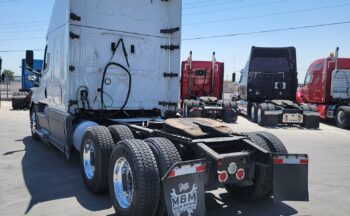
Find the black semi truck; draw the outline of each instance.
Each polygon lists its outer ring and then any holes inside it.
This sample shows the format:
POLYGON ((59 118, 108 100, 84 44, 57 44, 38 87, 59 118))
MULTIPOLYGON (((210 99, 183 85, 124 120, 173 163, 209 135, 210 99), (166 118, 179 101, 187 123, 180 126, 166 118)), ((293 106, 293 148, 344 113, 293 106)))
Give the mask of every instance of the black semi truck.
POLYGON ((252 47, 251 54, 247 64, 241 72, 241 76, 239 82, 239 95, 234 99, 239 101, 238 105, 242 113, 246 115, 252 121, 257 123, 262 126, 276 126, 279 124, 297 124, 307 128, 319 128, 319 115, 315 106, 311 105, 305 105, 299 106, 296 102, 296 93, 298 85, 297 72, 296 49, 292 47, 272 48, 252 47))

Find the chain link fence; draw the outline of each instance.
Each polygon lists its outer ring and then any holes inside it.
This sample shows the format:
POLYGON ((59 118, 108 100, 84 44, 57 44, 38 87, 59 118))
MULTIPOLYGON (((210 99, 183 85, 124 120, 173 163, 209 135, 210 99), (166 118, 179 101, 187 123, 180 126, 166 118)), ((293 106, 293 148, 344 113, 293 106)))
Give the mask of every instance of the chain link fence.
POLYGON ((18 94, 18 93, 21 88, 21 81, 12 81, 6 80, 2 82, 0 82, 0 100, 6 101, 7 100, 11 100, 14 94, 18 94))

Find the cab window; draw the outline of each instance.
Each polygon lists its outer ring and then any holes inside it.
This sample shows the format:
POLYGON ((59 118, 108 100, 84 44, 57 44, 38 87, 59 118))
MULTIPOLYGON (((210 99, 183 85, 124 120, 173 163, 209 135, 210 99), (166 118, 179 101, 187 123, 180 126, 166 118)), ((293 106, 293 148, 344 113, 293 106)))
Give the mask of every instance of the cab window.
POLYGON ((317 71, 321 70, 323 67, 323 62, 321 62, 316 65, 315 66, 314 70, 317 71))
POLYGON ((48 67, 48 54, 49 56, 48 50, 48 46, 46 45, 45 49, 44 58, 43 71, 45 71, 48 67))
POLYGON ((304 85, 310 84, 310 83, 312 79, 310 78, 312 78, 310 74, 307 74, 305 78, 304 84, 306 84, 304 85))

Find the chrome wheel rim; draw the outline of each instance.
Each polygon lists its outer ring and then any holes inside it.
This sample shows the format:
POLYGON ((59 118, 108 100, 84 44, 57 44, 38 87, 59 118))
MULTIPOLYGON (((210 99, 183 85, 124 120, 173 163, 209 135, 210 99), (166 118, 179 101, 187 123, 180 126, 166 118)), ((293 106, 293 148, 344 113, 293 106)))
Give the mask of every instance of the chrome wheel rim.
POLYGON ((117 160, 117 161, 114 166, 113 176, 113 180, 114 190, 115 196, 120 207, 124 208, 124 209, 129 207, 133 199, 134 186, 133 181, 133 176, 131 168, 128 161, 124 158, 122 157, 117 160))
POLYGON ((85 141, 83 156, 83 161, 84 169, 86 177, 90 180, 94 177, 95 169, 95 148, 93 142, 89 139, 85 141))
POLYGON ((32 121, 31 129, 34 134, 35 132, 35 130, 37 126, 36 121, 36 116, 34 111, 31 116, 31 123, 32 121))
POLYGON ((343 110, 339 110, 337 114, 337 120, 339 124, 344 124, 345 120, 345 112, 343 110))
POLYGON ((251 111, 251 119, 254 120, 255 118, 255 106, 252 106, 251 111))
POLYGON ((261 121, 262 115, 262 111, 259 107, 258 111, 257 120, 258 123, 262 122, 261 121))

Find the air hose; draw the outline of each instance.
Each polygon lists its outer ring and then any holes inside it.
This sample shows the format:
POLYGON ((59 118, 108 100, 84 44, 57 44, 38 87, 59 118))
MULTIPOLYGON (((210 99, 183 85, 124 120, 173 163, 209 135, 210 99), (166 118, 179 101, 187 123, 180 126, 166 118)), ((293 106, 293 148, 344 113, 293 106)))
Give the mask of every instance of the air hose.
POLYGON ((113 62, 109 62, 111 63, 107 64, 104 70, 103 76, 102 78, 101 89, 100 94, 101 92, 101 102, 104 109, 106 110, 106 107, 104 103, 104 84, 105 76, 109 67, 111 66, 115 66, 119 67, 125 71, 128 74, 129 78, 129 86, 127 96, 123 105, 120 109, 120 112, 123 111, 123 110, 127 104, 130 96, 131 88, 131 74, 129 70, 122 65, 118 63, 113 62))
POLYGON ((127 95, 125 100, 124 103, 120 109, 120 112, 122 112, 126 106, 129 100, 131 90, 132 80, 131 74, 129 70, 129 69, 118 63, 114 62, 112 62, 112 60, 120 44, 122 44, 122 47, 125 59, 126 62, 128 67, 130 67, 128 59, 127 53, 123 39, 119 39, 119 40, 116 46, 115 47, 113 42, 112 46, 112 50, 113 52, 110 61, 106 66, 104 70, 102 78, 100 91, 101 103, 103 109, 106 110, 106 107, 104 101, 104 97, 105 91, 104 93, 105 77, 106 75, 109 67, 114 66, 116 66, 120 68, 126 72, 128 74, 129 78, 129 85, 127 95))

